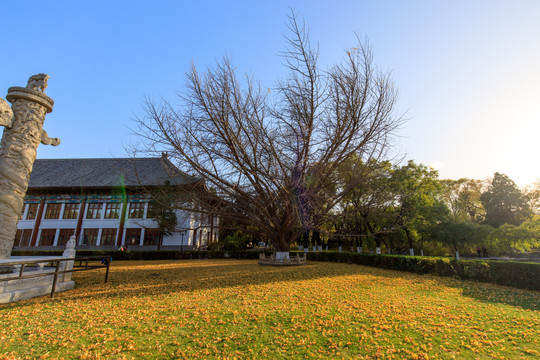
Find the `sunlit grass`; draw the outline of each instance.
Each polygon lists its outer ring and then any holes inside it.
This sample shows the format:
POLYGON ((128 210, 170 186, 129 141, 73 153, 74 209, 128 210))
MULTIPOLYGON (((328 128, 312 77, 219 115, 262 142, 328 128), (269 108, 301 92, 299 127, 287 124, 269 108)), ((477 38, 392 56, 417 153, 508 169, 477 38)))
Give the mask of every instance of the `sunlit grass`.
POLYGON ((264 267, 251 260, 194 260, 177 261, 112 262, 109 284, 103 284, 103 271, 77 272, 75 290, 59 294, 52 301, 46 297, 0 306, 0 358, 247 358, 421 358, 529 358, 540 358, 540 293, 485 284, 336 263, 311 263, 307 266, 286 268, 264 267))

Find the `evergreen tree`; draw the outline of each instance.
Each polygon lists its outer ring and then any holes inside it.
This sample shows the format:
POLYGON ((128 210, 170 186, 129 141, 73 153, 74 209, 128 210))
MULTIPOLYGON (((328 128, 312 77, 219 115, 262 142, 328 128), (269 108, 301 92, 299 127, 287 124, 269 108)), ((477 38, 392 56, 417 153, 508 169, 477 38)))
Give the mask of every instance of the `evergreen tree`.
POLYGON ((485 219, 485 223, 497 228, 504 224, 519 225, 526 220, 531 218, 532 212, 528 203, 526 196, 518 189, 516 185, 507 175, 499 173, 495 173, 493 179, 486 192, 483 192, 480 199, 486 211, 485 219))

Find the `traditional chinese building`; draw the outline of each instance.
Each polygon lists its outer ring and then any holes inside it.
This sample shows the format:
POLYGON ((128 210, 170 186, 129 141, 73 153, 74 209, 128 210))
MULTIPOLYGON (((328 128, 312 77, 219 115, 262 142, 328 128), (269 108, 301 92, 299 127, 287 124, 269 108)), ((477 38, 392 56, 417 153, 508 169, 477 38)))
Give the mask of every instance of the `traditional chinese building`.
MULTIPOLYGON (((23 249, 34 248, 45 249, 63 248, 71 235, 77 236, 77 249, 117 249, 121 246, 134 250, 176 249, 181 250, 195 249, 204 246, 217 237, 217 220, 210 216, 203 216, 197 211, 174 210, 177 218, 177 225, 171 235, 161 235, 158 222, 150 216, 151 194, 166 185, 180 196, 187 186, 204 186, 202 180, 188 175, 176 168, 165 155, 159 158, 79 159, 37 159, 34 164, 15 241, 15 249, 23 249)), ((189 204, 194 210, 198 204, 189 204)))

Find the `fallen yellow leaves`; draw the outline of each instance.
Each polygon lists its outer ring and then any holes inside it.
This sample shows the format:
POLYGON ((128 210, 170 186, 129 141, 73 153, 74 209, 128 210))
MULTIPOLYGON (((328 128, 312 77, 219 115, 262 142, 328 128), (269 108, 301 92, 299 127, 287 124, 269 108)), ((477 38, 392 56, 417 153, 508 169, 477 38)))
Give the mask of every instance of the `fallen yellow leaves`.
POLYGON ((390 359, 477 358, 537 358, 540 347, 540 297, 534 292, 430 276, 423 276, 346 264, 314 263, 302 267, 288 268, 263 267, 251 260, 196 260, 176 261, 112 262, 110 283, 103 285, 101 273, 81 272, 74 275, 77 285, 75 290, 58 294, 53 301, 45 297, 2 306, 0 310, 0 358, 73 358, 88 359, 111 358, 270 358, 386 358, 390 359))

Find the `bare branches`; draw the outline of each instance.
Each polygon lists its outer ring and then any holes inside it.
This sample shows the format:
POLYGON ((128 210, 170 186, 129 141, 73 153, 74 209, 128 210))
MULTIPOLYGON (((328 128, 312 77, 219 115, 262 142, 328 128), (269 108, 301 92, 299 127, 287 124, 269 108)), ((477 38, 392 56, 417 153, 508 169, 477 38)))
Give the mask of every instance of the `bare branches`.
POLYGON ((393 115, 397 94, 389 75, 377 71, 372 64, 372 53, 369 44, 361 42, 347 54, 344 63, 335 66, 325 73, 317 67, 318 50, 313 50, 304 24, 292 12, 287 25, 290 35, 286 38, 288 49, 281 54, 289 74, 278 84, 270 107, 268 95, 251 77, 239 78, 227 57, 200 75, 194 65, 187 75, 185 91, 181 95, 183 106, 177 109, 164 100, 159 104, 146 99, 144 116, 138 120, 139 132, 149 151, 167 151, 183 170, 192 172, 205 179, 209 191, 191 194, 197 201, 212 204, 215 212, 218 204, 223 212, 260 229, 278 250, 287 250, 290 243, 304 229, 316 228, 332 208, 348 193, 365 178, 366 165, 384 155, 390 137, 401 121, 393 115), (337 169, 351 158, 357 159, 357 172, 345 183, 336 183, 337 169))

